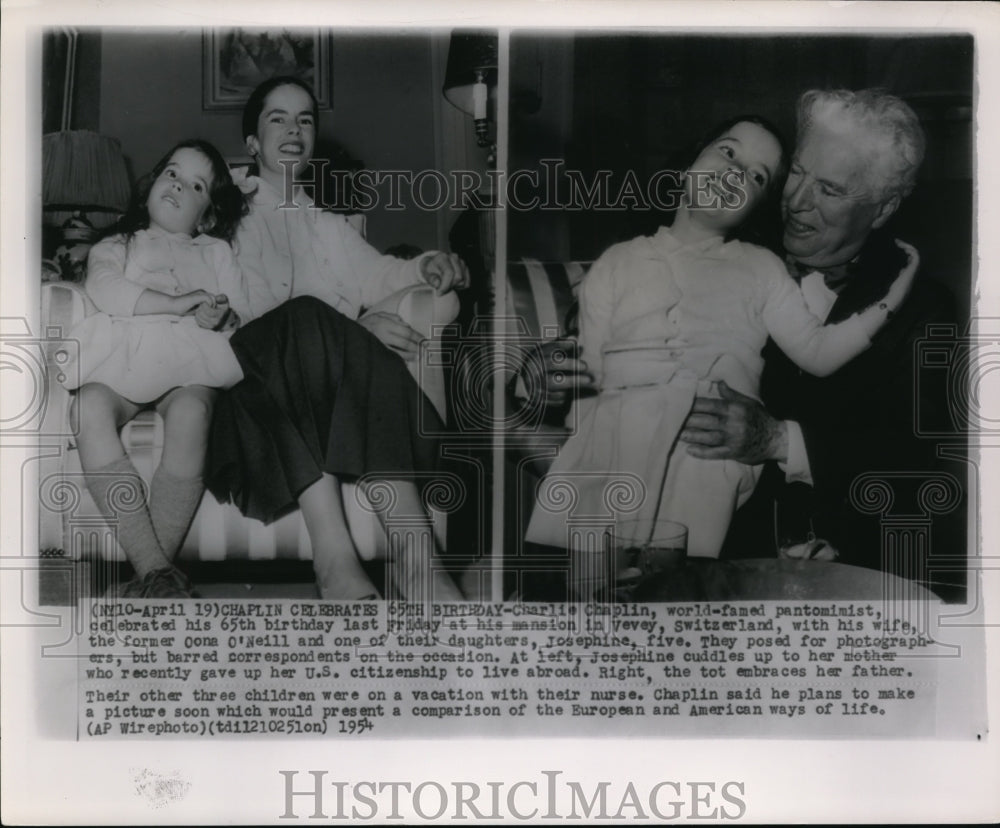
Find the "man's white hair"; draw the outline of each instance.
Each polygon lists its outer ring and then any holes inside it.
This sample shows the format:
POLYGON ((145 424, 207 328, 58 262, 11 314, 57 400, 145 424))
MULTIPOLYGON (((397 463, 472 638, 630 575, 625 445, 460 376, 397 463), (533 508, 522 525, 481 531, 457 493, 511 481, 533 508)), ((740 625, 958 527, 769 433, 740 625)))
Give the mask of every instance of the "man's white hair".
POLYGON ((880 148, 875 195, 880 201, 896 196, 903 198, 913 190, 918 170, 925 154, 925 137, 916 114, 906 102, 882 89, 872 88, 857 91, 843 90, 809 90, 800 97, 797 110, 797 131, 800 141, 816 124, 825 124, 842 131, 846 120, 868 133, 880 148))

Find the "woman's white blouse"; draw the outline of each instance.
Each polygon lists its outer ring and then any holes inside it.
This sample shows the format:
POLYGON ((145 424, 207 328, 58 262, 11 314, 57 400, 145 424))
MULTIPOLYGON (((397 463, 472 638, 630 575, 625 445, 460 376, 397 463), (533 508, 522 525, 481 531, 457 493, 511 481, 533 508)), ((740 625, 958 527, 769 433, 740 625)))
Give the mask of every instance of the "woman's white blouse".
POLYGON ((252 191, 250 214, 243 219, 236 237, 237 258, 248 282, 250 302, 253 316, 259 316, 295 296, 309 295, 320 299, 351 318, 357 318, 361 310, 410 285, 421 283, 420 262, 432 252, 408 261, 381 254, 368 244, 343 216, 318 209, 300 187, 295 190, 293 202, 286 202, 284 196, 260 178, 251 176, 240 186, 252 191))

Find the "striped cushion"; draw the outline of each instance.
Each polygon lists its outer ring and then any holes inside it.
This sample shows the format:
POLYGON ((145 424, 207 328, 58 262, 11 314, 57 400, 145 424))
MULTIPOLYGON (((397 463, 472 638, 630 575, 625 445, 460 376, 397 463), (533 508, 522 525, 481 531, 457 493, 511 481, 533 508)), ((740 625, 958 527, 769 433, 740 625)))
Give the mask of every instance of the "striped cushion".
POLYGON ((506 328, 509 334, 518 338, 546 340, 556 338, 566 332, 566 320, 575 300, 577 289, 590 265, 590 262, 541 262, 531 258, 512 263, 508 268, 506 305, 507 323, 506 328))
MULTIPOLYGON (((504 363, 511 379, 517 378, 526 359, 538 342, 551 340, 567 334, 567 319, 574 305, 579 286, 589 267, 590 262, 541 262, 531 258, 509 264, 507 273, 506 310, 505 316, 497 321, 497 328, 504 336, 504 363)), ((519 395, 525 391, 519 384, 519 395)))

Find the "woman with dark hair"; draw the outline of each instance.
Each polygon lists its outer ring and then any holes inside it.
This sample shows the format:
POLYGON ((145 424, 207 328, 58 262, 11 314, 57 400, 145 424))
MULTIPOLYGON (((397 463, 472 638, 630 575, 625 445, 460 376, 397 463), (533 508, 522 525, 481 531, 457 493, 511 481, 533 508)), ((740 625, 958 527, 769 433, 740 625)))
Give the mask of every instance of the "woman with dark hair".
MULTIPOLYGON (((761 350, 769 334, 802 369, 818 375, 828 374, 869 346, 871 337, 904 299, 916 268, 916 251, 908 247, 911 261, 884 301, 837 325, 826 325, 808 312, 799 289, 775 254, 735 238, 749 217, 781 189, 786 165, 782 140, 764 120, 745 116, 728 122, 714 132, 683 175, 684 194, 672 224, 652 235, 613 246, 591 267, 580 290, 579 343, 599 394, 577 402, 576 429, 548 472, 553 481, 570 472, 577 490, 574 515, 606 514, 602 491, 610 474, 629 474, 643 481, 646 493, 635 517, 650 525, 658 519, 680 522, 688 527, 688 551, 692 556, 717 557, 735 509, 752 491, 761 469, 732 461, 699 459, 680 449, 677 438, 697 395, 724 397, 732 390, 757 397, 762 366, 761 350)), ((530 542, 565 547, 568 527, 561 509, 546 509, 544 481, 526 536, 530 542)))
MULTIPOLYGON (((219 401, 214 420, 206 483, 219 500, 231 500, 247 515, 269 522, 296 506, 301 509, 311 540, 319 594, 326 599, 376 598, 378 591, 365 572, 346 521, 340 483, 390 482, 396 508, 417 520, 400 547, 391 549, 396 584, 406 597, 429 593, 435 541, 416 481, 437 468, 437 443, 425 434, 440 432, 438 416, 411 376, 404 360, 415 358, 422 337, 393 312, 374 312, 358 320, 361 311, 400 290, 427 283, 440 295, 467 285, 467 272, 457 256, 431 252, 409 261, 378 254, 343 217, 316 207, 299 182, 309 179, 317 126, 317 101, 308 86, 297 79, 280 77, 261 84, 248 99, 243 118, 244 139, 257 169, 241 185, 250 197, 250 210, 236 233, 237 258, 248 284, 251 313, 258 318, 235 333, 231 343, 247 378, 219 401)), ((433 575, 435 598, 460 601, 461 594, 441 571, 433 575)), ((390 504, 372 496, 383 522, 390 504)))

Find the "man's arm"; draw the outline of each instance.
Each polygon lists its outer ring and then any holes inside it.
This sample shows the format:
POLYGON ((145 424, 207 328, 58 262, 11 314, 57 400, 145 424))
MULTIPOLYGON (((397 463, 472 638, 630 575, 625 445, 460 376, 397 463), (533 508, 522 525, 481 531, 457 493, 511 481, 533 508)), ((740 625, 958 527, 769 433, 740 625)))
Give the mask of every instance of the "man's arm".
MULTIPOLYGON (((913 412, 918 404, 925 412, 948 403, 934 398, 921 387, 925 400, 914 397, 914 364, 916 343, 925 333, 926 325, 951 320, 947 298, 941 292, 927 291, 923 299, 905 311, 907 318, 900 319, 891 345, 883 345, 883 353, 872 367, 879 377, 869 377, 869 390, 852 388, 853 421, 837 426, 819 419, 815 411, 785 412, 795 417, 801 429, 807 464, 816 487, 824 493, 842 496, 850 482, 861 472, 881 467, 892 468, 912 466, 925 447, 913 433, 913 412)), ((774 460, 784 464, 789 458, 789 424, 773 416, 757 401, 736 393, 720 382, 720 399, 698 397, 681 435, 692 455, 712 459, 731 459, 750 464, 774 460)))

